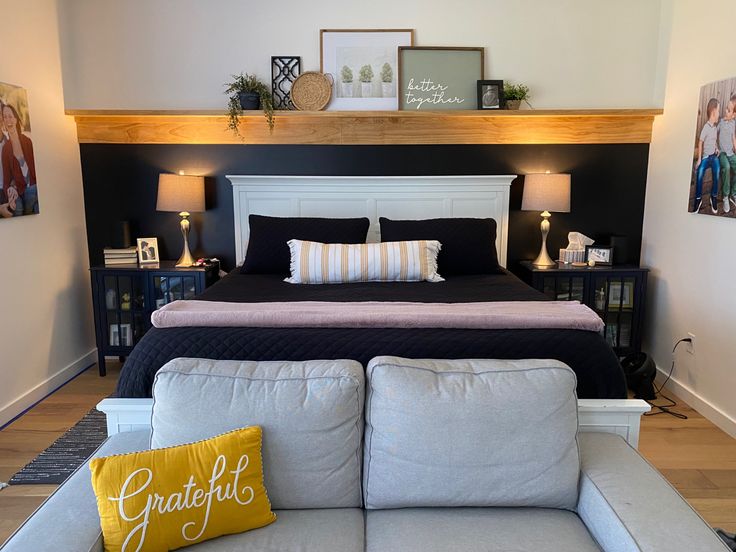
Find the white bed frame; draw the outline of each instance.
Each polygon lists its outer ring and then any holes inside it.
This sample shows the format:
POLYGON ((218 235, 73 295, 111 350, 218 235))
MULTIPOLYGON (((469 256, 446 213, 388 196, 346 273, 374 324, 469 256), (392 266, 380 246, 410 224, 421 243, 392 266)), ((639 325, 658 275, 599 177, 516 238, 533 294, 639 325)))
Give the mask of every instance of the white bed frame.
MULTIPOLYGON (((497 236, 496 245, 500 264, 506 267, 508 232, 509 188, 516 175, 450 176, 268 176, 228 175, 233 187, 234 217, 237 265, 243 262, 249 238, 248 215, 253 214, 276 216, 367 217, 370 221, 369 241, 379 241, 379 217, 398 219, 415 219, 449 217, 465 217, 494 218, 497 222, 497 236)), ((578 400, 581 431, 604 431, 619 434, 636 447, 639 439, 640 416, 651 408, 646 402, 638 400, 578 400)), ((97 407, 107 415, 108 434, 150 428, 152 399, 104 399, 97 407)))
POLYGON ((299 216, 324 217, 366 217, 370 220, 369 241, 379 241, 379 216, 394 219, 418 219, 452 217, 494 218, 497 222, 497 234, 496 245, 500 264, 506 267, 509 199, 510 185, 517 175, 445 176, 263 176, 227 175, 233 186, 234 217, 236 248, 236 264, 240 265, 244 259, 249 237, 248 215, 253 214, 287 217, 299 216))

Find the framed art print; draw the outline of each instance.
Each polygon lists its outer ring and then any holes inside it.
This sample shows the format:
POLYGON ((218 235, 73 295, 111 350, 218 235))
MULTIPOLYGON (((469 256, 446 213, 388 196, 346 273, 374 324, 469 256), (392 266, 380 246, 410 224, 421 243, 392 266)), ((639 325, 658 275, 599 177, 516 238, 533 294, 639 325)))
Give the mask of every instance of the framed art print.
POLYGON ((321 29, 320 34, 320 71, 332 75, 334 81, 332 99, 327 110, 398 110, 398 47, 413 45, 413 29, 376 29, 372 30, 330 29, 321 29))
POLYGON ((494 109, 501 109, 504 104, 503 80, 479 80, 477 83, 477 109, 481 110, 494 109))
POLYGON ((476 110, 477 100, 477 82, 484 79, 484 49, 472 47, 400 47, 398 58, 400 96, 399 101, 399 110, 476 110))

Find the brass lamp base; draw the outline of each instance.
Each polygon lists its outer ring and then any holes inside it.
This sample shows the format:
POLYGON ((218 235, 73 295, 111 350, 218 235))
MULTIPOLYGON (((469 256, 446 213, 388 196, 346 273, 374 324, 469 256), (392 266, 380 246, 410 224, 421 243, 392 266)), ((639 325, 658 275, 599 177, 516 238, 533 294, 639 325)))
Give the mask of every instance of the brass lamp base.
POLYGON ((532 263, 533 266, 540 268, 550 268, 556 266, 556 264, 549 255, 547 251, 546 242, 550 227, 549 219, 551 215, 548 211, 544 211, 541 215, 543 219, 540 226, 541 228, 542 239, 541 248, 538 256, 532 263))
POLYGON ((191 254, 188 242, 188 238, 190 223, 188 219, 190 213, 185 211, 178 214, 182 217, 180 222, 180 226, 183 237, 183 251, 175 266, 178 267, 190 267, 194 265, 195 260, 191 254))

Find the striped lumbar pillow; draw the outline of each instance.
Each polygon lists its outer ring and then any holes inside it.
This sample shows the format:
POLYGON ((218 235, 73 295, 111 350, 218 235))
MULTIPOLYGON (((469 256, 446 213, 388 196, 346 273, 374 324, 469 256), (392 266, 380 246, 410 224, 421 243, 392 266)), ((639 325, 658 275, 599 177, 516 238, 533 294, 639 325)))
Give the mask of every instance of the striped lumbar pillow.
POLYGON ((291 283, 313 284, 376 281, 420 281, 439 282, 444 280, 437 272, 437 256, 442 245, 436 240, 426 240, 357 244, 329 244, 292 239, 287 242, 291 252, 290 270, 292 275, 284 281, 291 283))

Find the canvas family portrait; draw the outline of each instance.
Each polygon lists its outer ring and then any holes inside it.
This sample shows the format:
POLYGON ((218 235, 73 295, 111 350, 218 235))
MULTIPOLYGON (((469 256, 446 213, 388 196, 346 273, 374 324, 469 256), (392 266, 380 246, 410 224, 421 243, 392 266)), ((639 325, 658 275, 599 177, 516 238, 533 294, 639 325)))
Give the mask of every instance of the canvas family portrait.
POLYGON ((701 87, 699 99, 697 121, 688 209, 692 213, 731 217, 736 217, 736 77, 710 83, 701 87))
POLYGON ((0 189, 0 219, 10 218, 39 213, 39 207, 36 175, 27 92, 24 88, 10 84, 0 82, 0 178, 2 182, 0 189))

